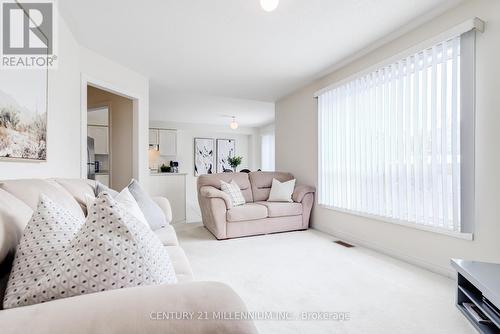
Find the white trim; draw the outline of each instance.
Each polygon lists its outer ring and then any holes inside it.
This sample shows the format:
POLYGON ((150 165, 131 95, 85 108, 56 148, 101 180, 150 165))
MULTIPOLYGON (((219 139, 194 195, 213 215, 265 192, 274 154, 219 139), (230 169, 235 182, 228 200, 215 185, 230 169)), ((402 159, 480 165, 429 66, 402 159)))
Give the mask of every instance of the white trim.
POLYGON ((460 239, 472 241, 474 236, 473 233, 466 233, 460 232, 450 231, 440 228, 432 226, 423 225, 406 221, 395 219, 389 217, 385 217, 357 212, 350 210, 343 209, 319 204, 318 207, 335 211, 343 213, 362 217, 379 221, 416 229, 434 233, 442 234, 448 236, 460 239))
POLYGON ((460 64, 461 78, 460 91, 461 99, 460 104, 461 112, 460 133, 461 175, 460 185, 461 189, 461 231, 466 232, 473 232, 475 227, 476 200, 475 195, 475 129, 475 108, 476 104, 475 100, 476 92, 475 86, 476 74, 476 62, 475 55, 476 33, 472 31, 461 36, 461 59, 460 64))
POLYGON ((404 254, 392 248, 385 247, 373 242, 358 238, 349 233, 338 231, 330 231, 313 226, 313 229, 326 233, 354 245, 363 247, 383 254, 410 264, 453 279, 456 279, 456 272, 450 267, 445 267, 432 263, 420 258, 410 255, 404 254))
POLYGON ((433 46, 441 42, 452 38, 474 29, 480 32, 484 32, 485 22, 476 17, 464 22, 432 38, 422 42, 391 57, 368 68, 325 87, 315 92, 314 97, 316 98, 325 92, 335 88, 353 80, 366 74, 368 74, 380 68, 390 64, 433 46))
POLYGON ((81 126, 80 132, 81 136, 81 144, 80 148, 81 158, 81 178, 87 178, 87 151, 86 153, 87 141, 87 88, 89 85, 132 100, 133 102, 133 145, 132 150, 133 160, 133 177, 139 181, 142 182, 139 169, 139 152, 142 148, 139 142, 140 131, 139 116, 139 101, 143 99, 143 95, 128 91, 108 82, 90 76, 84 73, 81 73, 81 102, 80 100, 81 126))

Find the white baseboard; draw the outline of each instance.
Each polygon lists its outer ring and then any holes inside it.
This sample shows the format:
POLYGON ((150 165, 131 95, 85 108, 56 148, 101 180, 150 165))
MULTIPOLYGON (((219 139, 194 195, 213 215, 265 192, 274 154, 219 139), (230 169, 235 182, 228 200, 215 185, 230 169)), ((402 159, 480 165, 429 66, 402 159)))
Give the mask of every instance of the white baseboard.
POLYGON ((397 250, 385 247, 371 241, 364 240, 354 236, 352 234, 339 231, 329 231, 313 226, 314 229, 328 234, 332 236, 352 244, 370 249, 389 256, 397 259, 417 266, 435 273, 448 277, 452 279, 456 279, 456 272, 451 267, 449 268, 434 264, 417 257, 401 253, 397 250))

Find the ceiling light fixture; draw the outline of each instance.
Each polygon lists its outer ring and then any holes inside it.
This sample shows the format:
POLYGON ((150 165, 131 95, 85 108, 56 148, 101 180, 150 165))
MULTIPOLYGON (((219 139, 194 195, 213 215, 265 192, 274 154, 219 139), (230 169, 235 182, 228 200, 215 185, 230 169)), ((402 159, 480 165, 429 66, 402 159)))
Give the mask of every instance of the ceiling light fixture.
POLYGON ((260 4, 263 10, 268 12, 272 12, 273 11, 277 8, 279 4, 279 0, 260 0, 260 4))
POLYGON ((232 116, 232 120, 230 124, 230 128, 234 130, 236 130, 237 129, 239 125, 238 124, 236 121, 235 116, 232 116))

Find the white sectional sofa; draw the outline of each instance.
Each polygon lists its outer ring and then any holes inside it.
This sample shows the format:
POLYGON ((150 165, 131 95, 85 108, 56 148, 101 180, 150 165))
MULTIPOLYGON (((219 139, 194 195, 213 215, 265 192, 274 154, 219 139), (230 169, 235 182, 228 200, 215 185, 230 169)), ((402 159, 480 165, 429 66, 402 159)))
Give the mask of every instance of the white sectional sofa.
MULTIPOLYGON (((9 309, 0 311, 0 333, 51 333, 118 333, 122 334, 133 333, 256 333, 256 329, 252 321, 228 321, 211 317, 215 315, 246 312, 246 308, 240 297, 227 285, 216 282, 195 282, 189 262, 177 239, 176 233, 172 226, 168 226, 155 232, 165 246, 171 258, 179 284, 149 286, 114 290, 61 299, 45 303, 9 309)), ((0 296, 2 301, 17 243, 37 204, 41 192, 60 204, 80 209, 83 217, 86 211, 85 202, 85 195, 94 196, 95 186, 94 181, 75 179, 30 179, 0 181, 0 296)), ((154 198, 167 217, 171 217, 170 206, 166 198, 154 198)))

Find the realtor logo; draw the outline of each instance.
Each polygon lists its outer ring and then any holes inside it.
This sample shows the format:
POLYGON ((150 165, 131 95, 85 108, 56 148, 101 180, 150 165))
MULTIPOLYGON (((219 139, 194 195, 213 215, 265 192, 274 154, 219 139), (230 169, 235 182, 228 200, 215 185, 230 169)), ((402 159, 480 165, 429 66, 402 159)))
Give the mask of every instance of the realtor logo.
POLYGON ((3 0, 1 8, 2 28, 2 57, 1 68, 29 68, 54 67, 54 62, 57 58, 54 54, 54 4, 50 1, 26 2, 21 2, 9 0, 3 0))

